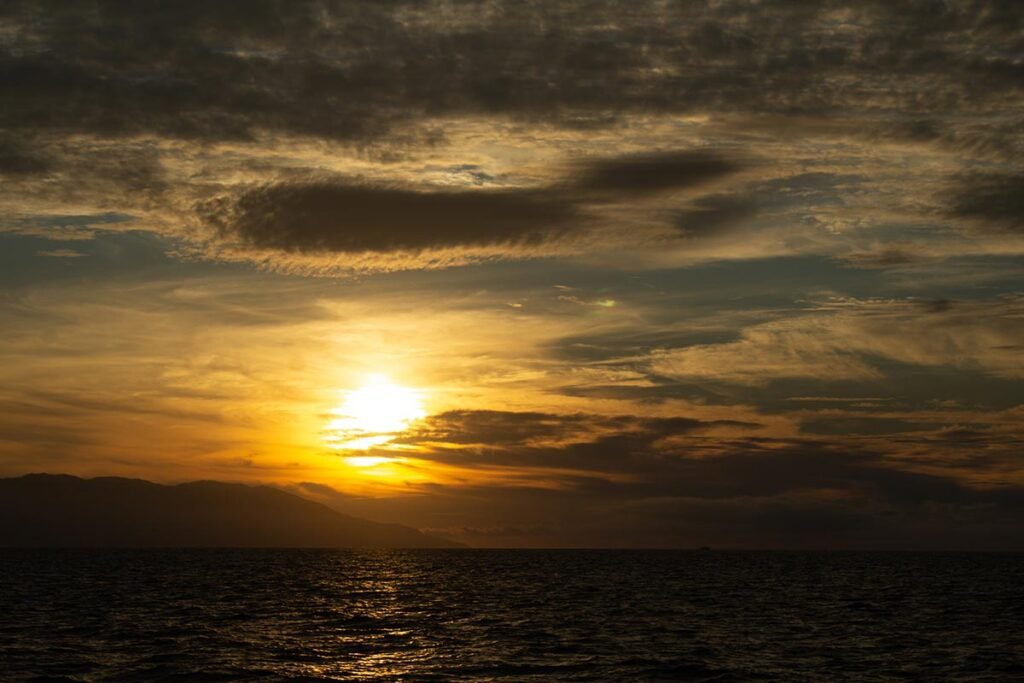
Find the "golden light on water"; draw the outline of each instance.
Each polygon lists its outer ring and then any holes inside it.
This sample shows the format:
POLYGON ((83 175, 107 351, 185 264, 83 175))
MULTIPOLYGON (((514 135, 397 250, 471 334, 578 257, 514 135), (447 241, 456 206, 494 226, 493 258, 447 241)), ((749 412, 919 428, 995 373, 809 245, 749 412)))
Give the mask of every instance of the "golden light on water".
MULTIPOLYGON (((369 376, 362 386, 345 392, 342 402, 338 407, 330 411, 331 418, 327 425, 325 440, 333 449, 347 451, 363 451, 389 443, 418 420, 426 416, 423 404, 423 391, 398 385, 383 375, 377 374, 369 376)), ((352 456, 345 459, 349 464, 358 467, 374 467, 390 461, 389 458, 377 456, 352 456)))

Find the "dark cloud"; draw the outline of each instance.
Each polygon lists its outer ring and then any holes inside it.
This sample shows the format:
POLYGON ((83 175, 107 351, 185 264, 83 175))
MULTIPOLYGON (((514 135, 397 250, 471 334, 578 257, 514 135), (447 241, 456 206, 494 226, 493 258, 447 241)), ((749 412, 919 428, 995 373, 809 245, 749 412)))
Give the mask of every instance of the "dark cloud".
POLYGON ((967 425, 960 425, 941 430, 936 435, 938 439, 952 443, 969 445, 976 444, 982 446, 991 442, 994 436, 990 430, 975 427, 967 425))
POLYGON ((924 310, 931 313, 945 313, 953 309, 955 302, 949 299, 944 298, 940 298, 921 302, 921 305, 924 310))
POLYGON ((834 436, 850 434, 865 435, 883 435, 934 430, 935 425, 927 422, 916 422, 893 418, 876 418, 849 416, 827 417, 804 419, 801 423, 800 429, 802 433, 834 436))
POLYGON ((921 261, 921 257, 907 250, 893 247, 889 247, 871 251, 854 252, 843 256, 844 261, 853 267, 865 269, 883 269, 904 267, 921 261))
POLYGON ((1024 232, 1024 173, 1003 174, 995 173, 986 173, 973 175, 961 180, 959 189, 952 195, 951 212, 954 216, 982 221, 990 226, 1016 232, 1024 232))
POLYGON ((199 215, 224 235, 237 237, 252 246, 304 252, 330 251, 350 252, 494 245, 536 244, 569 231, 580 221, 575 207, 542 192, 507 190, 421 191, 324 181, 308 183, 281 183, 249 189, 232 199, 211 200, 199 206, 199 215))
POLYGON ((410 437, 412 441, 430 440, 461 444, 483 443, 495 446, 507 446, 520 444, 534 440, 566 436, 570 429, 577 433, 585 433, 593 424, 593 418, 582 415, 559 415, 537 412, 514 412, 487 410, 459 410, 446 412, 429 418, 418 426, 410 437))
POLYGON ((626 112, 752 111, 757 112, 825 111, 853 105, 869 109, 897 103, 908 109, 907 135, 920 137, 922 112, 998 100, 1020 80, 1020 65, 1011 58, 1023 12, 1015 4, 981 0, 900 3, 898 10, 885 3, 816 3, 809 7, 786 1, 633 5, 617 0, 547 4, 285 2, 264 0, 239 5, 188 1, 135 4, 104 0, 87 3, 46 2, 5 4, 6 23, 14 29, 0 57, 5 103, 0 122, 9 128, 86 131, 107 136, 148 132, 181 137, 238 139, 269 128, 341 139, 379 138, 399 124, 435 116, 497 113, 573 126, 601 125, 626 112), (927 89, 920 88, 923 77, 934 79, 927 89), (836 12, 851 15, 837 23, 836 12))
POLYGON ((205 201, 196 206, 200 219, 224 237, 237 237, 249 246, 301 252, 348 252, 441 249, 448 247, 508 245, 536 245, 584 228, 587 206, 594 198, 590 192, 618 192, 641 193, 692 186, 736 172, 742 165, 720 154, 703 151, 597 159, 579 163, 570 180, 535 189, 422 189, 368 184, 339 179, 302 182, 281 182, 243 189, 239 194, 205 201))
POLYGON ((733 174, 743 169, 745 165, 736 159, 724 157, 721 153, 708 150, 695 150, 691 151, 634 155, 592 162, 585 165, 576 179, 577 186, 583 189, 601 192, 620 192, 637 194, 692 187, 733 174))
POLYGON ((473 467, 506 466, 589 472, 596 477, 610 473, 650 476, 652 484, 662 476, 685 466, 677 446, 666 450, 658 445, 666 438, 695 436, 715 426, 754 428, 758 425, 735 422, 707 422, 685 417, 663 418, 647 418, 632 416, 566 415, 526 412, 478 411, 453 411, 431 417, 400 441, 415 445, 440 442, 474 446, 469 449, 442 448, 426 456, 436 460, 473 467))
MULTIPOLYGON (((973 488, 950 476, 915 471, 879 452, 816 439, 718 438, 714 451, 700 449, 701 435, 714 426, 754 427, 684 418, 652 418, 487 411, 456 411, 432 417, 426 426, 406 440, 422 447, 417 457, 473 468, 511 467, 536 474, 545 487, 485 485, 450 487, 432 485, 412 496, 375 501, 333 497, 338 509, 384 519, 417 518, 467 542, 488 545, 731 545, 751 547, 1018 547, 1008 530, 1024 521, 1024 490, 999 478, 1001 463, 974 462, 977 470, 989 468, 994 486, 973 488), (449 447, 437 447, 437 439, 449 439, 449 447)), ((975 430, 950 430, 952 439, 976 440, 975 430)), ((882 432, 904 427, 886 424, 882 432)))
MULTIPOLYGON (((903 470, 878 452, 843 446, 836 442, 811 439, 786 440, 750 437, 728 439, 719 434, 703 439, 711 428, 756 429, 759 425, 730 421, 705 421, 689 418, 646 418, 627 416, 567 415, 489 411, 454 411, 429 418, 426 424, 401 441, 424 446, 441 440, 455 445, 476 445, 468 449, 441 448, 433 452, 428 448, 422 457, 472 467, 509 466, 585 472, 584 476, 566 475, 577 488, 598 490, 609 496, 621 495, 706 497, 767 496, 828 489, 881 497, 888 504, 925 501, 964 502, 977 495, 951 478, 903 470), (630 474, 630 483, 604 476, 630 474)), ((898 420, 863 418, 809 421, 820 434, 857 433, 889 434, 935 427, 898 420)))
POLYGON ((426 419, 404 439, 412 443, 431 441, 460 444, 485 444, 489 447, 503 448, 553 440, 580 443, 588 443, 608 438, 634 438, 646 441, 695 432, 717 426, 735 426, 753 428, 758 425, 733 421, 717 421, 707 422, 683 417, 661 418, 650 418, 627 415, 610 416, 587 414, 556 414, 537 412, 514 412, 487 410, 457 410, 439 414, 426 419))
POLYGON ((0 138, 0 174, 15 176, 39 175, 45 173, 52 168, 52 160, 35 150, 25 143, 10 139, 0 138))
POLYGON ((676 228, 687 237, 703 237, 718 234, 755 215, 759 208, 759 203, 755 197, 720 194, 698 198, 689 207, 678 212, 675 219, 676 228))

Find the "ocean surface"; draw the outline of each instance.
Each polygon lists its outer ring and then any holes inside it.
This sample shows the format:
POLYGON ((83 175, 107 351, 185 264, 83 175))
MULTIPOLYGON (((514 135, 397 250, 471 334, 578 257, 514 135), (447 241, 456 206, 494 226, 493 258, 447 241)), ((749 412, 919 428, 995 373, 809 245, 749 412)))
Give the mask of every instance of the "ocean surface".
POLYGON ((1024 554, 848 553, 678 551, 502 551, 468 550, 374 551, 291 550, 0 550, 0 680, 146 681, 323 680, 362 681, 1024 681, 1024 554))

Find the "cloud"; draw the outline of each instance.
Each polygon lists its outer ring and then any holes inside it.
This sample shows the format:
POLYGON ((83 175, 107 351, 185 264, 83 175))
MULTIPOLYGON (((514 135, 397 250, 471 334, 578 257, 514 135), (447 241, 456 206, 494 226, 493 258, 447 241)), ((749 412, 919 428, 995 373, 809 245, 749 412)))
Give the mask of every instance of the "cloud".
POLYGON ((52 161, 45 156, 32 149, 30 145, 10 139, 0 138, 0 174, 10 176, 31 176, 42 175, 52 168, 52 161))
POLYGON ((745 167, 745 163, 712 150, 692 150, 680 152, 667 152, 629 155, 590 162, 582 164, 574 183, 577 188, 598 192, 615 192, 629 194, 642 194, 698 186, 737 173, 745 167))
POLYGON ((87 256, 83 253, 73 249, 61 248, 63 249, 45 250, 37 251, 35 255, 58 258, 79 258, 87 256))
MULTIPOLYGON (((995 481, 984 487, 973 486, 951 472, 929 472, 910 459, 829 439, 743 437, 757 426, 740 423, 714 423, 686 417, 654 419, 633 416, 465 410, 436 415, 404 442, 414 460, 484 474, 504 471, 505 483, 479 484, 468 474, 457 485, 431 485, 382 501, 333 498, 339 509, 378 518, 415 518, 470 542, 488 545, 680 545, 868 547, 997 547, 1010 541, 1010 528, 1024 518, 1024 492, 996 462, 975 464, 995 481), (715 441, 713 448, 703 448, 701 441, 715 441), (479 527, 492 530, 487 535, 473 532, 479 527), (733 438, 723 438, 723 430, 733 430, 733 438)), ((933 434, 972 441, 976 434, 937 429, 933 434)), ((899 425, 885 424, 882 433, 893 434, 899 425)))
MULTIPOLYGON (((496 2, 480 8, 443 2, 350 3, 253 1, 244 12, 200 2, 158 2, 144 9, 115 3, 15 3, 4 8, 0 69, 7 105, 0 112, 0 174, 10 217, 115 212, 136 216, 138 226, 187 242, 177 254, 254 262, 289 272, 441 267, 495 258, 611 252, 613 258, 658 267, 703 260, 811 253, 849 255, 859 266, 888 266, 903 255, 1020 252, 1019 245, 990 241, 985 249, 964 245, 893 245, 883 237, 902 223, 936 220, 932 180, 957 173, 946 156, 950 150, 975 161, 997 158, 1015 174, 1023 147, 1015 53, 1019 17, 1011 5, 985 0, 913 3, 897 11, 881 2, 800 4, 787 1, 630 4, 617 0, 561 6, 496 2), (839 175, 866 166, 868 181, 806 191, 770 185, 779 175, 839 175), (551 247, 600 206, 603 231, 585 245, 551 247), (386 260, 354 255, 396 250, 414 251, 386 260), (210 224, 232 244, 210 244, 210 224), (196 204, 208 224, 192 231, 196 204), (898 198, 888 187, 894 175, 902 179, 898 198), (910 182, 903 171, 910 164, 922 178, 910 182), (445 189, 433 169, 448 169, 445 189), (886 225, 868 240, 860 231, 886 225), (360 181, 307 179, 361 176, 360 181), (420 228, 403 223, 415 212, 420 228)), ((1012 188, 957 202, 957 217, 989 217, 1015 230, 1012 188)))
POLYGON ((657 111, 822 111, 839 106, 882 107, 917 95, 906 107, 943 110, 942 103, 999 101, 1020 72, 1010 57, 1017 15, 1003 2, 916 3, 897 12, 883 3, 861 3, 855 8, 828 3, 806 9, 791 2, 630 5, 617 0, 560 7, 498 3, 485 10, 442 3, 259 2, 249 3, 244 12, 199 2, 161 2, 145 9, 107 2, 76 4, 49 2, 12 5, 6 12, 11 37, 2 63, 7 92, 15 101, 0 118, 5 126, 122 135, 146 131, 186 138, 243 139, 267 129, 342 139, 370 139, 427 116, 501 113, 574 127, 600 125, 626 113, 657 111), (857 87, 866 78, 877 79, 883 88, 857 87), (928 92, 918 88, 923 80, 933 81, 928 92))
POLYGON ((688 237, 702 237, 719 234, 744 220, 752 217, 757 214, 759 202, 751 196, 711 195, 697 199, 687 208, 676 213, 675 225, 680 232, 688 237))
POLYGON ((537 187, 479 187, 456 189, 426 186, 400 186, 340 179, 282 181, 239 190, 197 203, 196 214, 201 222, 214 230, 220 239, 236 240, 246 247, 304 254, 426 251, 459 248, 501 247, 503 256, 524 256, 524 249, 580 237, 595 225, 612 223, 613 217, 601 215, 599 206, 608 192, 638 195, 669 189, 687 188, 737 172, 743 165, 722 154, 709 151, 686 151, 650 155, 594 158, 575 163, 568 178, 537 187))
POLYGON ((897 268, 917 263, 922 259, 909 250, 896 247, 883 247, 875 250, 861 251, 855 251, 844 255, 844 260, 853 267, 867 269, 878 269, 897 268))
POLYGON ((781 378, 807 378, 828 381, 881 378, 883 374, 876 359, 922 366, 965 368, 1009 378, 1024 378, 1014 344, 1024 333, 1018 298, 1010 297, 1002 301, 955 305, 948 302, 838 301, 834 307, 746 328, 738 340, 656 351, 651 357, 651 368, 656 374, 679 379, 702 379, 753 385, 763 384, 781 378))
POLYGON ((627 434, 638 435, 644 438, 656 438, 710 430, 718 427, 757 428, 756 424, 733 421, 704 421, 684 417, 662 418, 649 418, 627 415, 559 414, 535 412, 514 412, 494 410, 455 410, 432 416, 411 431, 405 439, 408 443, 434 442, 448 444, 473 445, 500 449, 513 446, 553 444, 589 443, 613 436, 620 438, 627 434))
POLYGON ((991 228, 1002 229, 1017 233, 1024 233, 1024 174, 979 173, 969 176, 959 181, 959 188, 952 196, 950 211, 953 216, 977 220, 991 228))
POLYGON ((432 416, 397 442, 419 448, 417 457, 453 466, 471 469, 493 467, 516 468, 548 473, 537 476, 538 481, 550 480, 554 471, 575 471, 580 476, 642 476, 650 470, 672 467, 658 455, 665 444, 691 438, 700 441, 714 433, 717 440, 724 433, 732 434, 759 430, 760 424, 730 420, 703 420, 687 417, 642 417, 630 415, 558 414, 530 412, 459 410, 432 416))
POLYGON ((690 239, 711 238, 727 233, 757 217, 759 225, 773 226, 781 222, 798 222, 814 212, 843 203, 842 194, 862 188, 865 178, 859 175, 827 172, 803 172, 781 175, 774 178, 747 183, 728 193, 709 194, 697 197, 675 214, 675 227, 690 239))
POLYGON ((488 444, 500 447, 565 436, 569 431, 578 436, 595 427, 592 418, 582 415, 560 415, 537 412, 514 412, 490 410, 458 410, 432 416, 416 428, 409 438, 409 442, 426 441, 435 441, 453 444, 488 444))
POLYGON ((255 247, 304 252, 353 252, 410 250, 459 246, 534 245, 562 236, 578 225, 580 219, 577 209, 539 191, 507 190, 422 191, 325 181, 309 183, 280 183, 246 190, 234 198, 209 201, 198 207, 200 216, 225 236, 234 236, 255 247))

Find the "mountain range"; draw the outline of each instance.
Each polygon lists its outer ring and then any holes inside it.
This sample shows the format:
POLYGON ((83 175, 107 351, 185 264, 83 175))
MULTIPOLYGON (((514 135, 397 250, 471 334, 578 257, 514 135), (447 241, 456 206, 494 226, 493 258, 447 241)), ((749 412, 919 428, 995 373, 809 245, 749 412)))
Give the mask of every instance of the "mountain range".
POLYGON ((19 477, 0 479, 0 547, 183 547, 436 548, 455 547, 459 544, 400 525, 379 523, 344 515, 323 505, 271 487, 202 481, 167 486, 142 480, 113 477, 84 479, 68 475, 31 474, 19 477))

